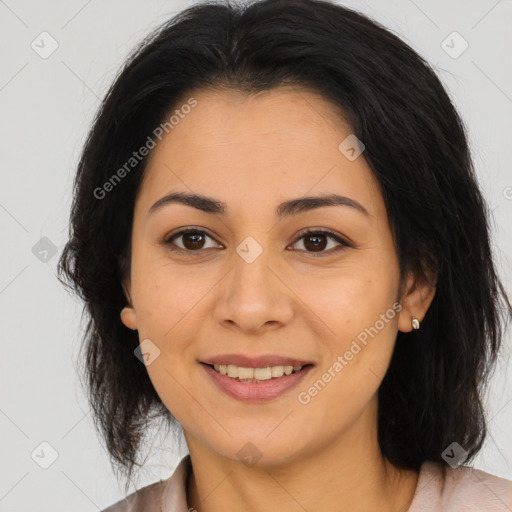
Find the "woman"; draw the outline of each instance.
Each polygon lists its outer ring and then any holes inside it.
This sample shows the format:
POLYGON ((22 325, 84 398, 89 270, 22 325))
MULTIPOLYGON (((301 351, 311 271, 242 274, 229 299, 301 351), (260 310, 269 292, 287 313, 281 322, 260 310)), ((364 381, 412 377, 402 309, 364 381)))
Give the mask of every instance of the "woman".
POLYGON ((487 207, 477 184, 463 123, 435 73, 410 47, 377 23, 349 9, 322 0, 265 0, 245 5, 205 3, 187 9, 149 36, 131 57, 106 96, 83 151, 76 177, 70 236, 58 268, 85 302, 89 323, 84 343, 89 399, 113 462, 130 481, 148 427, 155 417, 182 427, 189 452, 168 480, 148 485, 105 510, 112 511, 343 510, 415 511, 424 510, 510 510, 511 482, 468 466, 481 447, 487 431, 481 393, 495 362, 512 308, 496 272, 491 251, 487 207))

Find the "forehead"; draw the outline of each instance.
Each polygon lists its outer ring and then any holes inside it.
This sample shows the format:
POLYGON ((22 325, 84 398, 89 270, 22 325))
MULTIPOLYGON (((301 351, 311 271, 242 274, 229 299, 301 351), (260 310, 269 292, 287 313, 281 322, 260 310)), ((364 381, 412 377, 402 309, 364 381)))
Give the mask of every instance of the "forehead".
POLYGON ((351 127, 341 115, 339 109, 314 91, 292 87, 283 87, 249 96, 237 91, 197 90, 173 107, 173 113, 193 97, 196 105, 174 119, 180 119, 150 153, 138 200, 147 212, 153 202, 172 190, 200 193, 216 197, 229 204, 241 197, 258 205, 271 201, 320 193, 342 193, 362 202, 370 209, 378 197, 378 185, 363 156, 351 161, 340 151, 339 145, 351 132, 351 127))

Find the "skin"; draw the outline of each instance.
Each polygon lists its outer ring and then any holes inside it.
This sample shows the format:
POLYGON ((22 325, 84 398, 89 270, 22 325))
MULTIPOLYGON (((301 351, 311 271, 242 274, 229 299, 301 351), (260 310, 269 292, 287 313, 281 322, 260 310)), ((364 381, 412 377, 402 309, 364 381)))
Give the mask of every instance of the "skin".
POLYGON ((161 399, 183 427, 194 470, 187 489, 188 505, 201 512, 251 510, 310 511, 406 511, 417 484, 418 472, 395 469, 381 454, 377 440, 377 392, 389 364, 398 331, 410 332, 412 315, 422 321, 436 290, 406 275, 402 297, 397 255, 380 189, 363 155, 351 162, 337 147, 352 131, 324 98, 309 90, 283 87, 248 97, 231 90, 199 90, 191 94, 199 103, 153 148, 136 201, 132 234, 131 274, 124 283, 128 304, 120 315, 124 325, 139 332, 140 340, 151 339, 161 353, 146 369, 161 399), (229 352, 255 355, 278 354, 315 362, 315 367, 297 387, 267 403, 243 403, 217 389, 198 361, 229 352), (399 299, 402 308, 308 404, 300 404, 296 396, 317 381, 364 329, 372 325, 399 299), (278 203, 289 199, 330 193, 348 196, 363 205, 369 217, 348 206, 323 207, 279 220, 274 216, 278 203), (182 204, 169 204, 149 215, 150 206, 163 196, 174 191, 207 195, 227 203, 227 215, 211 215, 182 204), (353 243, 333 253, 339 242, 322 237, 324 256, 315 257, 315 248, 297 234, 305 228, 328 229, 353 243), (172 252, 163 242, 179 228, 191 226, 207 231, 202 245, 183 236, 174 240, 175 248, 191 247, 195 254, 172 252), (235 249, 249 235, 262 247, 263 253, 249 265, 235 249), (236 454, 248 441, 255 445, 262 456, 253 466, 245 466, 236 454))

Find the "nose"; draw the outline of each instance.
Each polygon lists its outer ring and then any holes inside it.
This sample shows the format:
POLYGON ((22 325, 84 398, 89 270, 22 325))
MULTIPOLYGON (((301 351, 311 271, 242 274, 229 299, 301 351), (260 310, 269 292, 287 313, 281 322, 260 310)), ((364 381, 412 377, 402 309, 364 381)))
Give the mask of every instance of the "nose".
POLYGON ((277 258, 271 254, 271 250, 261 250, 255 257, 254 249, 249 242, 246 246, 242 242, 233 255, 231 269, 219 285, 215 311, 216 320, 225 326, 236 327, 246 333, 255 334, 260 332, 264 329, 277 328, 290 322, 294 313, 294 295, 282 274, 277 258))

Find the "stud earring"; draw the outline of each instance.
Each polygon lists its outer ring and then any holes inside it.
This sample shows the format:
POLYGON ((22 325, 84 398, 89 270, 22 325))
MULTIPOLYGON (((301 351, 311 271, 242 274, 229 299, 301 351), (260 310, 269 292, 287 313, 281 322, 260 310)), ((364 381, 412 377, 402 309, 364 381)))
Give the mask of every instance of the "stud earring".
POLYGON ((416 330, 420 329, 420 324, 419 320, 415 317, 412 317, 412 327, 415 331, 416 330))

